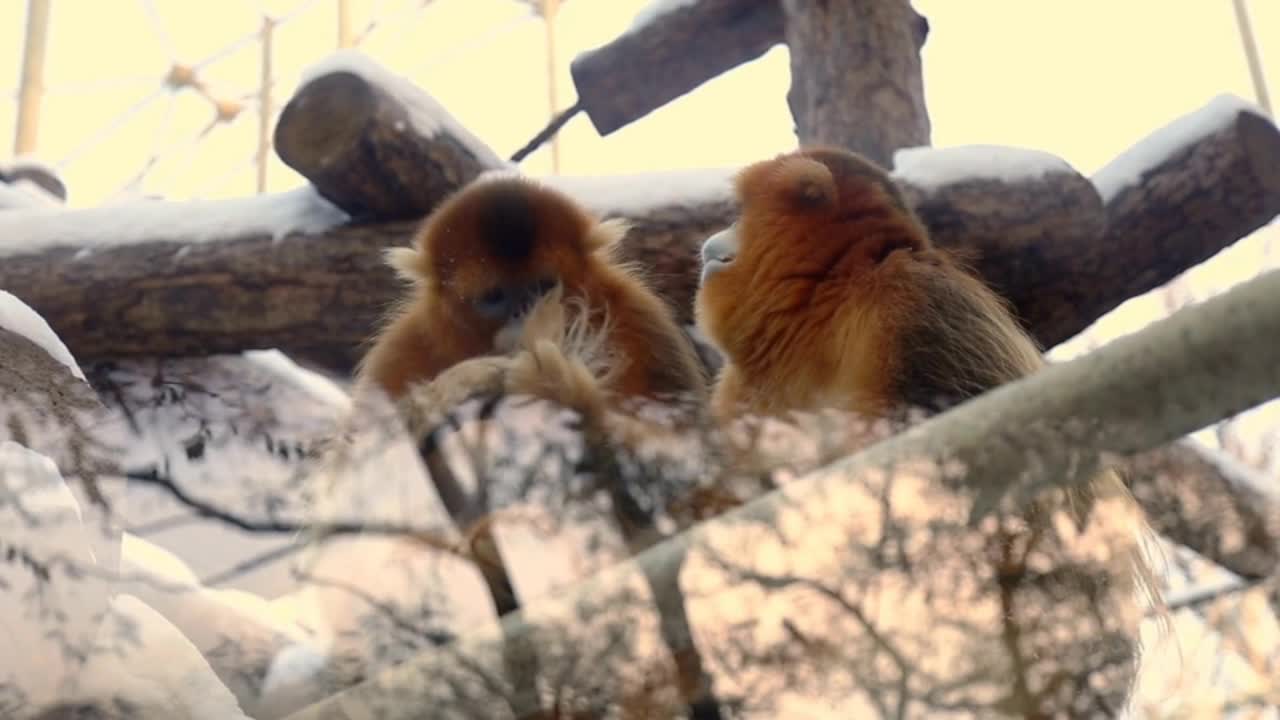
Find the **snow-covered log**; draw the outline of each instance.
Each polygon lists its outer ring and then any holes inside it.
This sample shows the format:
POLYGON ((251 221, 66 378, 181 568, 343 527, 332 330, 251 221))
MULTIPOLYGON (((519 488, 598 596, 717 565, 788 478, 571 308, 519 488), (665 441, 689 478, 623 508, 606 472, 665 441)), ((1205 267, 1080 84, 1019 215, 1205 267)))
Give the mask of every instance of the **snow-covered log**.
POLYGON ((607 44, 577 56, 570 65, 579 103, 600 135, 607 135, 739 65, 751 61, 783 41, 782 13, 776 0, 655 0, 635 18, 630 28, 607 44))
MULTIPOLYGON (((382 248, 407 243, 415 221, 340 226, 343 214, 306 188, 279 195, 206 203, 148 203, 80 210, 0 212, 0 284, 44 315, 77 356, 85 360, 125 356, 198 355, 277 347, 297 359, 346 372, 400 286, 382 260, 382 248)), ((1081 331, 1106 311, 1197 263, 1275 217, 1280 207, 1280 132, 1273 123, 1245 106, 1224 113, 1221 99, 1209 105, 1216 123, 1201 122, 1206 110, 1182 119, 1176 143, 1156 143, 1174 154, 1166 159, 1143 141, 1133 151, 1151 172, 1124 173, 1137 184, 1113 195, 1104 210, 1096 190, 1065 163, 1037 152, 982 147, 903 151, 896 172, 939 245, 971 251, 980 274, 1011 300, 1023 321, 1046 349, 1081 331)), ((622 254, 645 268, 650 281, 685 323, 690 321, 698 271, 697 250, 704 238, 731 222, 734 211, 726 170, 621 176, 547 179, 603 215, 627 218, 634 227, 622 242, 622 254)), ((1093 179, 1107 194, 1112 186, 1105 171, 1093 179)))
POLYGON ((118 532, 98 521, 105 520, 102 487, 103 477, 116 471, 114 448, 104 444, 94 431, 107 414, 74 358, 43 318, 14 296, 0 289, 0 386, 0 441, 10 440, 51 459, 64 477, 72 481, 71 486, 101 540, 96 550, 100 558, 113 562, 118 555, 118 532))
MULTIPOLYGON (((817 539, 814 552, 854 564, 868 552, 873 568, 900 553, 918 552, 919 536, 908 543, 892 540, 902 528, 885 528, 881 524, 908 518, 913 498, 932 520, 912 528, 924 532, 935 520, 961 528, 989 527, 981 519, 1002 499, 1017 502, 1048 486, 1069 487, 1093 477, 1092 455, 1128 455, 1148 450, 1280 395, 1280 273, 1274 271, 1079 358, 998 389, 658 545, 634 559, 649 570, 697 554, 768 591, 800 586, 852 613, 860 637, 840 635, 836 645, 825 641, 832 629, 821 625, 809 634, 797 629, 820 609, 816 598, 805 605, 805 617, 789 612, 767 649, 787 664, 818 653, 826 674, 838 672, 839 663, 826 661, 845 644, 870 641, 886 660, 854 670, 853 689, 882 704, 862 707, 859 715, 927 716, 931 702, 950 708, 968 707, 981 718, 1022 711, 1018 694, 1000 709, 1009 677, 993 677, 995 685, 973 688, 973 678, 1001 670, 1006 643, 1033 642, 1029 639, 992 638, 975 666, 967 654, 948 659, 948 646, 979 627, 1011 612, 965 596, 953 624, 928 625, 920 613, 936 611, 886 568, 883 583, 868 577, 807 573, 790 563, 765 562, 750 543, 728 544, 723 537, 755 525, 774 537, 793 524, 799 537, 821 535, 822 522, 850 522, 850 529, 817 539), (892 513, 862 523, 835 499, 876 500, 876 492, 896 495, 892 513), (966 488, 959 509, 932 496, 939 488, 966 488), (879 605, 890 596, 912 604, 879 605)), ((460 639, 451 653, 419 657, 293 717, 299 720, 414 717, 427 705, 443 716, 476 711, 475 697, 453 707, 442 681, 463 666, 481 676, 502 676, 500 638, 531 634, 547 647, 582 647, 608 629, 582 622, 583 607, 597 607, 631 577, 635 568, 623 564, 550 599, 532 603, 518 613, 460 639)), ((1070 683, 1065 703, 1092 687, 1090 680, 1072 673, 1121 661, 1058 654, 1090 641, 1089 630, 1078 622, 1106 617, 1068 608, 1062 592, 1050 592, 1040 611, 1068 609, 1060 624, 1036 631, 1050 645, 1036 648, 1037 685, 1055 677, 1070 683)), ((723 644, 734 652, 764 647, 768 617, 754 610, 727 639, 703 627, 697 641, 723 644)), ((971 579, 941 570, 913 576, 942 597, 965 591, 971 579)), ((983 545, 928 543, 929 548, 958 562, 986 554, 983 545)), ((1109 563, 1106 538, 1080 563, 1109 563)), ((702 611, 703 622, 734 623, 721 612, 702 611)), ((917 561, 935 563, 943 558, 913 555, 917 561)), ((709 602, 714 593, 706 587, 697 595, 709 602)), ((1070 520, 1054 531, 1070 533, 1070 520)), ((532 708, 515 716, 534 717, 532 708)))
MULTIPOLYGON (((276 347, 298 360, 340 372, 349 371, 389 303, 402 288, 383 259, 382 249, 408 243, 417 221, 340 225, 347 217, 307 187, 286 193, 225 201, 167 203, 145 202, 83 210, 20 211, 0 213, 0 258, 0 284, 40 312, 82 360, 106 358, 207 355, 276 347)), ((687 321, 696 280, 696 249, 706 236, 731 222, 727 171, 691 171, 615 178, 555 178, 556 182, 601 213, 632 219, 633 230, 624 241, 624 254, 645 264, 657 289, 687 321)))
POLYGON ((1280 215, 1280 133, 1272 120, 1250 102, 1224 94, 1146 137, 1092 176, 1106 206, 1108 232, 1105 238, 1051 279, 1041 291, 1061 298, 1058 320, 1037 333, 1047 346, 1058 343, 1126 300, 1160 286, 1280 215))
POLYGON ((828 144, 857 151, 886 166, 897 149, 930 144, 931 126, 925 104, 920 51, 927 37, 928 23, 913 9, 909 0, 847 0, 838 3, 821 0, 781 0, 786 40, 790 52, 791 84, 787 99, 801 144, 828 144))
POLYGON ((299 88, 283 110, 274 133, 274 147, 283 161, 308 179, 321 195, 358 220, 393 220, 422 218, 444 197, 485 171, 505 165, 490 148, 460 125, 430 95, 406 79, 387 70, 357 51, 344 49, 308 69, 299 88))

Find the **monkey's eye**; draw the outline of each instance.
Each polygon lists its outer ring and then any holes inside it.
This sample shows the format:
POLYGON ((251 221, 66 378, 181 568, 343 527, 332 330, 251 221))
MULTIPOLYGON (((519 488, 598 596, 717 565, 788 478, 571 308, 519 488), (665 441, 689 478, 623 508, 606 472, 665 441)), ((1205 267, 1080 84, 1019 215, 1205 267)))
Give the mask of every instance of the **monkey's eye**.
POLYGON ((473 301, 475 308, 481 315, 493 319, 505 318, 508 313, 510 301, 509 295, 503 287, 498 286, 490 289, 473 301))

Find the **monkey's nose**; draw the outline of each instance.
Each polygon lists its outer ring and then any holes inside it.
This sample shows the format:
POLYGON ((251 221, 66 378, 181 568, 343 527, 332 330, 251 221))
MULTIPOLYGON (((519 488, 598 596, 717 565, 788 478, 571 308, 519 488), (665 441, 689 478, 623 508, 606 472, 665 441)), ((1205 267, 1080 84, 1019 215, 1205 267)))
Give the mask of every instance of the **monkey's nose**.
POLYGON ((729 266, 735 260, 738 249, 737 229, 735 225, 711 236, 703 245, 701 253, 703 266, 701 280, 704 281, 713 274, 729 266))

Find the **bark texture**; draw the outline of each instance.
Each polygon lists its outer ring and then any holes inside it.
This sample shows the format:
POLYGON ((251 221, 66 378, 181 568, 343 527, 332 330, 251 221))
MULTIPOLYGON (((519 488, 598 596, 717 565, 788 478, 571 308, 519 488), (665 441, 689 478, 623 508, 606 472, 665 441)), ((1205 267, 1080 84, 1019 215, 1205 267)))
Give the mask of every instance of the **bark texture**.
POLYGON ((423 217, 447 195, 494 166, 466 140, 456 137, 443 127, 428 135, 416 127, 412 116, 415 110, 365 78, 349 72, 334 72, 318 77, 299 89, 283 110, 274 133, 274 146, 283 161, 311 181, 321 195, 356 219, 396 220, 423 217))
POLYGON ((608 135, 734 67, 757 58, 783 40, 782 14, 776 0, 702 0, 671 9, 639 28, 632 29, 603 46, 576 57, 570 67, 581 106, 600 135, 608 135))
POLYGON ((920 52, 927 34, 927 23, 906 0, 781 0, 785 21, 785 38, 790 51, 792 84, 787 97, 801 145, 827 144, 857 151, 885 166, 891 166, 893 154, 899 148, 930 145, 931 126, 925 103, 920 52))
MULTIPOLYGON (((1254 112, 1241 110, 1230 122, 1143 172, 1139 182, 1106 199, 1107 233, 1087 252, 1044 279, 1041 292, 1051 306, 1043 308, 1039 339, 1048 347, 1064 341, 1128 299, 1158 287, 1216 254, 1230 243, 1226 238, 1242 238, 1268 223, 1280 213, 1280 131, 1270 119, 1254 112)), ((1128 152, 1116 161, 1129 161, 1128 152)))

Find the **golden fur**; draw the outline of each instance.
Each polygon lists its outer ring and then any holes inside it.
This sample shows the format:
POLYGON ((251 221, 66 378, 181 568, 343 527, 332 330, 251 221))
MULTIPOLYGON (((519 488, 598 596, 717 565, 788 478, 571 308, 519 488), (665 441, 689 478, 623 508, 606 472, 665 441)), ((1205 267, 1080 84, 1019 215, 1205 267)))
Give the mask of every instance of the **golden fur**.
MULTIPOLYGON (((432 380, 446 370, 468 359, 508 354, 518 342, 505 331, 503 322, 476 310, 478 299, 498 288, 526 288, 542 282, 557 288, 554 305, 567 304, 577 313, 571 322, 559 317, 560 327, 572 328, 580 345, 594 337, 596 355, 608 349, 604 390, 623 396, 658 397, 681 394, 705 395, 707 381, 692 344, 661 299, 613 257, 616 242, 625 232, 625 227, 613 221, 599 222, 564 194, 520 177, 478 181, 452 196, 425 221, 412 247, 393 250, 389 259, 398 272, 412 283, 411 292, 375 339, 359 370, 360 381, 374 383, 394 399, 404 395, 411 384, 432 380)), ((525 349, 540 350, 545 359, 555 342, 544 340, 525 349)), ((548 380, 537 382, 526 371, 522 385, 534 392, 548 380)))

